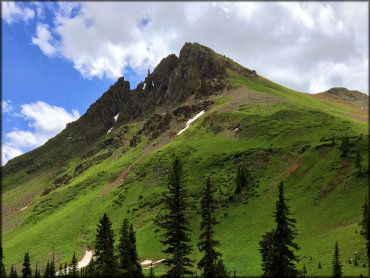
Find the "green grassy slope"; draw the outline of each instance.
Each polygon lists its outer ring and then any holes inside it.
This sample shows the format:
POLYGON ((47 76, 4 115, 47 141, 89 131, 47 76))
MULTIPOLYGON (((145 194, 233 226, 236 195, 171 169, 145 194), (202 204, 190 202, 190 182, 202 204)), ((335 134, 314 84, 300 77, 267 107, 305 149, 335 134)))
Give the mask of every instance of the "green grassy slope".
MULTIPOLYGON (((85 249, 92 248, 97 222, 104 212, 111 218, 116 234, 125 216, 133 223, 137 233, 137 246, 141 260, 163 258, 160 233, 152 221, 162 207, 161 199, 162 193, 166 189, 167 175, 174 154, 180 156, 184 165, 184 175, 192 203, 192 237, 194 245, 193 257, 199 261, 200 255, 196 247, 199 235, 200 209, 199 196, 209 174, 217 190, 218 209, 215 214, 220 223, 216 228, 216 236, 221 242, 220 250, 228 271, 236 270, 238 275, 261 275, 261 259, 258 249, 262 235, 273 227, 273 214, 277 193, 277 184, 283 179, 290 207, 297 221, 299 253, 301 260, 297 268, 307 267, 308 275, 330 275, 334 242, 339 240, 344 275, 364 275, 368 270, 361 267, 365 260, 365 243, 360 233, 361 210, 366 190, 367 180, 364 176, 358 177, 355 165, 356 152, 360 150, 362 157, 362 166, 367 169, 368 153, 367 123, 356 120, 351 115, 358 112, 283 87, 263 78, 248 79, 229 71, 229 82, 235 89, 229 93, 215 97, 213 107, 184 133, 163 146, 153 146, 153 142, 144 137, 141 143, 127 151, 126 145, 111 148, 112 154, 100 163, 93 162, 92 166, 66 184, 54 189, 46 195, 41 195, 55 177, 46 169, 36 174, 18 173, 3 179, 3 211, 8 212, 3 219, 4 260, 7 270, 12 263, 20 270, 24 252, 30 251, 31 261, 45 263, 51 256, 52 245, 55 244, 57 263, 71 260, 74 251, 81 258, 85 249), (255 194, 246 195, 237 201, 234 195, 236 170, 238 165, 246 165, 253 174, 256 182, 255 194), (350 135, 351 150, 347 158, 340 158, 340 136, 350 135), (354 251, 360 253, 360 267, 346 262, 354 256, 354 251), (330 145, 332 136, 336 136, 335 145, 330 145), (249 93, 253 100, 242 98, 249 93), (264 97, 273 95, 267 102, 264 97), (322 269, 317 268, 320 260, 322 269), (238 105, 230 105, 237 100, 238 105)), ((72 174, 76 166, 87 160, 76 155, 63 168, 62 173, 72 174)), ((99 140, 94 146, 118 135, 122 130, 122 125, 99 140)), ((132 136, 142 123, 131 124, 127 137, 132 136)), ((166 270, 161 263, 154 271, 158 274, 166 270)))

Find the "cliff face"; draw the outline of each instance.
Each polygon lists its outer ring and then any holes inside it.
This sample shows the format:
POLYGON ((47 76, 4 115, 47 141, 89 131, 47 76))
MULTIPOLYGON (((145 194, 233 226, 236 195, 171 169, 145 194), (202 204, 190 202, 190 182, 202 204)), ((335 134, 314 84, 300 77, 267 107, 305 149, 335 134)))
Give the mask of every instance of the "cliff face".
POLYGON ((143 82, 139 83, 136 89, 130 91, 130 84, 122 77, 90 107, 86 113, 77 121, 70 124, 68 128, 78 131, 79 136, 88 141, 107 132, 115 123, 114 116, 119 113, 118 123, 126 123, 134 119, 146 116, 153 112, 155 108, 161 105, 165 105, 169 108, 173 108, 179 105, 189 97, 193 95, 197 98, 208 96, 216 92, 224 90, 227 86, 226 77, 226 68, 251 77, 257 77, 255 71, 244 68, 231 60, 216 53, 211 49, 196 43, 186 43, 181 50, 179 57, 173 54, 169 55, 161 61, 151 74, 149 73, 143 82))

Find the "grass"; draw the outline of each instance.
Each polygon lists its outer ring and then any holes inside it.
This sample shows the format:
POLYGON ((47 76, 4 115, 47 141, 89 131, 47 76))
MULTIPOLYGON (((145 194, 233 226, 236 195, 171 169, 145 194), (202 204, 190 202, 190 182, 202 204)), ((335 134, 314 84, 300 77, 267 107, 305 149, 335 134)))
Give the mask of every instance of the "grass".
MULTIPOLYGON (((137 248, 141 261, 148 259, 158 260, 165 257, 160 241, 161 235, 153 221, 162 206, 161 197, 166 188, 168 171, 174 154, 180 156, 184 165, 184 179, 192 201, 191 220, 191 236, 194 247, 192 257, 196 262, 202 257, 196 247, 199 236, 199 197, 209 174, 215 186, 218 205, 216 216, 219 221, 215 236, 221 243, 221 251, 227 269, 241 275, 261 275, 261 260, 258 244, 264 234, 274 226, 273 214, 278 182, 284 181, 290 208, 297 223, 298 235, 296 241, 301 248, 298 252, 302 259, 297 266, 300 270, 305 263, 309 275, 331 275, 331 261, 335 240, 339 241, 344 274, 353 276, 367 273, 367 269, 346 263, 355 252, 359 252, 362 266, 365 256, 364 238, 360 235, 361 208, 366 190, 366 178, 356 176, 355 157, 357 149, 362 153, 362 164, 367 170, 368 152, 368 136, 359 134, 366 134, 367 124, 351 118, 348 109, 288 89, 262 78, 248 79, 229 71, 231 86, 236 87, 244 86, 257 93, 262 92, 275 95, 285 101, 262 105, 243 103, 234 111, 222 113, 222 107, 230 101, 232 97, 217 96, 212 108, 186 131, 166 145, 149 153, 144 152, 144 146, 152 143, 146 138, 137 146, 126 151, 129 140, 141 126, 137 123, 129 126, 129 131, 124 139, 118 139, 123 126, 115 128, 83 152, 91 151, 92 155, 82 159, 82 151, 68 152, 66 162, 30 175, 23 171, 3 178, 3 207, 13 212, 22 207, 26 196, 33 193, 29 208, 8 217, 7 225, 17 223, 3 233, 4 262, 7 268, 13 263, 20 270, 25 251, 30 251, 32 263, 39 262, 43 267, 51 255, 52 244, 55 245, 57 263, 71 260, 74 250, 81 259, 85 249, 93 247, 96 228, 99 219, 105 211, 112 221, 116 236, 124 217, 133 223, 137 233, 137 248), (256 196, 240 201, 232 201, 237 165, 245 164, 253 172, 256 182, 256 196), (65 173, 72 175, 76 166, 89 159, 93 160, 108 150, 113 153, 102 162, 94 162, 90 168, 44 196, 40 194, 44 188, 51 185, 56 177, 65 173), (351 136, 351 152, 347 158, 340 157, 340 137, 346 134, 351 136), (122 141, 116 147, 108 146, 98 149, 109 138, 122 141), (117 186, 113 186, 123 169, 130 169, 117 186), (337 138, 334 146, 328 144, 333 134, 337 138), (317 267, 319 260, 322 266, 321 270, 317 267), (239 132, 233 132, 238 124, 239 132)), ((161 264, 154 269, 156 274, 164 273, 167 269, 161 264)))

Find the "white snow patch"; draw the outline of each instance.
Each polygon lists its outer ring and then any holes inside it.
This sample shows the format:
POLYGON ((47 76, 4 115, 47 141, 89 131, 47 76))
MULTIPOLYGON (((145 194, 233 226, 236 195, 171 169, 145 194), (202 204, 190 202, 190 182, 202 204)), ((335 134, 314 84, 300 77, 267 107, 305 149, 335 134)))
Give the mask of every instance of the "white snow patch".
POLYGON ((150 260, 145 260, 139 264, 144 265, 148 265, 152 263, 154 261, 150 260))
MULTIPOLYGON (((85 254, 81 261, 78 262, 77 267, 79 269, 80 269, 87 266, 90 262, 93 256, 93 251, 90 251, 86 250, 85 254)), ((57 271, 56 274, 56 276, 59 276, 59 271, 57 271)), ((67 274, 70 271, 69 267, 68 269, 67 267, 67 274)))
POLYGON ((113 129, 113 127, 111 128, 107 131, 107 134, 111 132, 113 129))
POLYGON ((26 209, 27 208, 29 207, 27 206, 20 209, 20 211, 22 211, 26 209))
POLYGON ((161 259, 157 261, 153 262, 155 261, 151 260, 147 259, 148 260, 145 260, 139 264, 143 265, 143 269, 150 269, 150 265, 151 263, 153 267, 157 266, 157 264, 158 264, 165 260, 166 259, 161 259))
POLYGON ((115 122, 117 122, 117 121, 119 114, 119 113, 115 116, 114 117, 115 122))
POLYGON ((78 264, 77 268, 80 269, 83 267, 86 267, 90 262, 92 258, 93 254, 93 252, 91 251, 86 250, 85 254, 81 261, 78 262, 78 264))
POLYGON ((154 88, 154 81, 152 81, 152 85, 154 88))
POLYGON ((187 128, 189 128, 190 125, 205 113, 204 109, 203 111, 202 111, 194 116, 194 117, 188 120, 186 124, 186 127, 178 132, 177 135, 179 135, 184 132, 187 128))
POLYGON ((146 87, 146 83, 144 83, 143 88, 144 91, 146 87))
POLYGON ((236 128, 235 127, 234 132, 236 132, 240 129, 236 128))

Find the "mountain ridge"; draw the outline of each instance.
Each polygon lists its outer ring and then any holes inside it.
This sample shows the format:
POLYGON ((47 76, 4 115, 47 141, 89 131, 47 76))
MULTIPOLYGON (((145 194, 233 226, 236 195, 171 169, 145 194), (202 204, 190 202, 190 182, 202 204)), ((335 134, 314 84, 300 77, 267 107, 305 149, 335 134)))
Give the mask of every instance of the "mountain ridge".
MULTIPOLYGON (((123 217, 128 217, 137 232, 138 254, 143 259, 163 259, 157 228, 153 220, 162 208, 161 197, 166 190, 167 176, 174 153, 182 159, 185 179, 193 205, 191 209, 191 225, 195 259, 200 258, 197 249, 199 214, 199 199, 206 177, 210 174, 215 185, 218 206, 215 213, 220 224, 216 226, 216 237, 220 239, 224 261, 228 270, 236 269, 239 275, 257 275, 261 273, 258 243, 264 233, 272 226, 273 201, 277 184, 283 179, 297 225, 302 258, 299 268, 305 263, 310 275, 322 276, 330 274, 331 249, 334 238, 339 239, 343 258, 349 258, 356 252, 365 258, 363 239, 358 232, 361 215, 362 198, 366 188, 368 148, 367 122, 360 121, 353 115, 362 115, 358 110, 307 95, 281 86, 198 44, 188 44, 179 57, 168 55, 134 90, 122 76, 88 110, 84 115, 43 146, 10 161, 2 170, 3 196, 2 213, 5 265, 13 264, 19 268, 26 249, 30 250, 31 257, 43 263, 51 256, 49 242, 55 242, 57 262, 65 262, 76 251, 77 257, 82 257, 86 249, 92 250, 97 221, 105 211, 112 220, 114 231, 118 229, 123 217), (253 190, 243 189, 240 194, 235 194, 235 177, 238 166, 246 166, 254 181, 253 190), (346 157, 341 156, 341 139, 349 135, 349 149, 346 157), (203 112, 200 117, 184 132, 178 135, 189 120, 203 112), (361 153, 360 170, 356 165, 357 151, 361 153), (319 259, 323 267, 320 271, 317 267, 319 259)), ((362 268, 344 263, 344 273, 360 275, 362 268)), ((162 273, 167 269, 161 263, 156 268, 156 273, 162 273)))

